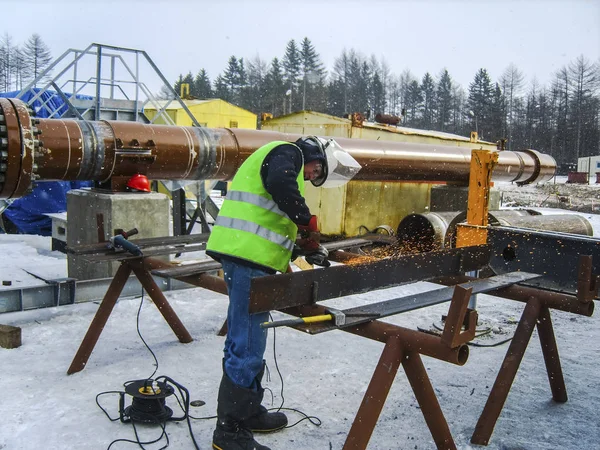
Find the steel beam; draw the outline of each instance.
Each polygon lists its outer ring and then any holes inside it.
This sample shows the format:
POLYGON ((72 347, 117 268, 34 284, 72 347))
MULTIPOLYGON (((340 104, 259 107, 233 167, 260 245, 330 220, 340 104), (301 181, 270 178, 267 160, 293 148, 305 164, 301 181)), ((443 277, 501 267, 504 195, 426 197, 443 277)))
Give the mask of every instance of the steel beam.
MULTIPOLYGON (((347 309, 341 311, 346 315, 346 325, 337 326, 330 322, 313 323, 306 326, 306 331, 312 334, 316 334, 336 329, 348 327, 373 320, 415 310, 449 301, 454 297, 455 286, 447 287, 406 296, 347 309), (353 316, 353 314, 360 314, 360 316, 353 316)), ((472 294, 485 293, 541 276, 524 272, 517 272, 483 279, 478 279, 457 285, 464 289, 472 289, 472 294)))
POLYGON ((600 274, 600 239, 566 233, 538 231, 505 227, 490 227, 488 231, 488 243, 492 249, 490 264, 491 269, 498 274, 510 272, 521 271, 543 274, 541 278, 525 282, 526 285, 573 295, 578 295, 580 255, 587 255, 592 256, 593 263, 589 273, 596 275, 600 274))
POLYGON ((486 246, 475 246, 386 259, 374 262, 351 266, 340 265, 321 270, 315 270, 262 277, 253 279, 251 285, 250 312, 254 313, 297 306, 324 300, 425 280, 444 275, 456 275, 469 271, 480 269, 488 263, 490 249, 486 246))

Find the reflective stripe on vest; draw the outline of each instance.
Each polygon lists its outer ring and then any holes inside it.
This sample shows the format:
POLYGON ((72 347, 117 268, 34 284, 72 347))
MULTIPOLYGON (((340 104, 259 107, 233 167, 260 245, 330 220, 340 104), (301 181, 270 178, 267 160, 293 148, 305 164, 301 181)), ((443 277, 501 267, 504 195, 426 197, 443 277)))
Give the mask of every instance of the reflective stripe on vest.
POLYGON ((229 191, 227 194, 227 199, 235 201, 239 201, 249 203, 267 210, 284 217, 288 217, 277 205, 273 200, 260 196, 260 195, 247 192, 239 191, 229 191))
POLYGON ((291 252, 293 250, 294 242, 288 238, 252 222, 241 219, 235 219, 227 217, 218 216, 215 222, 215 225, 247 232, 257 235, 278 245, 291 252))

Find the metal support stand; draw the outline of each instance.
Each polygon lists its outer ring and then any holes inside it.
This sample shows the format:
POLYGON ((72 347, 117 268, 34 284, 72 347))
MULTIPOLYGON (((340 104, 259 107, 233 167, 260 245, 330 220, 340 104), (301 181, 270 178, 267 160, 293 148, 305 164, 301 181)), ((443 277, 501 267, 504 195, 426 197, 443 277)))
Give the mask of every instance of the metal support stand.
POLYGON ((122 261, 121 265, 117 271, 83 340, 66 374, 72 374, 83 370, 118 299, 121 292, 131 273, 134 273, 177 337, 181 343, 191 343, 193 339, 154 281, 148 269, 144 267, 143 258, 122 261))
MULTIPOLYGON (((456 286, 444 330, 441 337, 385 323, 377 320, 340 330, 385 343, 382 353, 342 450, 362 450, 366 449, 398 370, 401 362, 438 450, 456 450, 451 433, 420 357, 421 354, 459 365, 465 364, 468 357, 468 349, 466 342, 474 338, 475 330, 474 325, 461 332, 466 317, 471 324, 476 324, 476 312, 467 309, 472 290, 456 286)), ((286 309, 286 313, 305 316, 320 314, 326 309, 319 304, 311 306, 303 306, 286 309)), ((303 327, 295 327, 301 331, 303 327)))
POLYGON ((479 445, 487 445, 493 432, 496 423, 502 410, 526 350, 535 326, 537 326, 549 380, 554 400, 562 403, 567 401, 567 395, 549 310, 539 299, 531 297, 527 303, 495 382, 471 439, 471 443, 479 445))

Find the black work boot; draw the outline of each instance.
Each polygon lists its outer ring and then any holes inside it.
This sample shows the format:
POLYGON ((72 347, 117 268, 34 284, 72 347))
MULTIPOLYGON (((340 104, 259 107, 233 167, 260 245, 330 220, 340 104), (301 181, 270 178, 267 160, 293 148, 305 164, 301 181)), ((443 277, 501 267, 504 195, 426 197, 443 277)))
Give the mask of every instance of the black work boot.
POLYGON ((269 412, 265 407, 261 405, 264 395, 264 389, 261 384, 262 379, 265 371, 265 364, 263 360, 263 365, 261 370, 255 380, 258 389, 256 393, 256 402, 253 404, 257 405, 250 417, 242 422, 242 427, 249 429, 255 433, 268 433, 277 431, 285 428, 288 423, 288 420, 285 414, 281 412, 269 412))
POLYGON ((213 436, 212 448, 215 450, 270 450, 269 448, 258 443, 254 440, 252 432, 241 425, 245 419, 251 416, 257 407, 257 392, 237 385, 224 373, 221 382, 218 395, 217 416, 217 424, 213 436))

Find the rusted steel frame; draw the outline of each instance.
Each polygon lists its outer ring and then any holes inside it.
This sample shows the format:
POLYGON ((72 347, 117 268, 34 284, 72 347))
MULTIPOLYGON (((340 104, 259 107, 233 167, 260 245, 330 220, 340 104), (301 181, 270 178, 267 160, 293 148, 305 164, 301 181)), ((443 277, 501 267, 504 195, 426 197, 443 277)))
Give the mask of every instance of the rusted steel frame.
POLYGON ((396 336, 391 336, 386 343, 358 411, 357 412, 342 450, 362 450, 366 448, 380 415, 404 355, 402 344, 400 338, 396 336))
POLYGON ((461 366, 465 364, 468 358, 469 352, 468 346, 464 344, 453 348, 448 347, 439 337, 426 333, 401 327, 396 325, 378 321, 374 321, 369 323, 359 325, 355 327, 342 329, 348 332, 382 342, 385 342, 392 335, 398 336, 403 342, 404 348, 408 351, 415 351, 421 354, 428 356, 461 366))
POLYGON ((487 445, 492 434, 496 423, 501 412, 529 342, 534 329, 542 307, 542 303, 539 299, 531 297, 527 303, 496 379, 489 396, 483 411, 477 423, 471 439, 471 443, 479 445, 487 445))
POLYGON ((592 255, 581 255, 579 261, 579 267, 577 287, 577 298, 583 303, 587 303, 592 301, 598 297, 598 281, 600 277, 593 275, 592 255))
POLYGON ((191 336, 183 324, 150 274, 144 267, 144 263, 140 259, 127 262, 139 280, 143 287, 151 298, 181 343, 188 343, 193 341, 191 336))
POLYGON ((118 269, 104 297, 72 362, 67 372, 69 375, 83 370, 115 305, 124 286, 127 281, 132 270, 128 264, 122 263, 118 269))
POLYGON ((447 423, 444 416, 422 361, 418 352, 406 352, 402 361, 402 364, 409 381, 435 443, 438 450, 455 450, 456 447, 447 423))
MULTIPOLYGON (((219 293, 227 295, 227 287, 225 281, 221 278, 204 273, 200 273, 202 274, 173 277, 178 280, 192 285, 210 290, 219 293)), ((172 265, 158 259, 146 257, 148 258, 144 258, 144 267, 150 271, 156 269, 165 269, 172 268, 172 265)))
MULTIPOLYGON (((465 364, 468 358, 469 350, 467 345, 461 345, 455 348, 451 348, 444 344, 439 336, 436 336, 426 333, 375 320, 371 322, 362 324, 356 326, 340 329, 347 332, 381 342, 386 343, 390 336, 397 336, 402 340, 404 348, 408 351, 417 351, 422 354, 461 366, 465 364)), ((302 316, 319 315, 325 313, 326 308, 321 305, 313 305, 288 308, 282 311, 291 315, 302 316)), ((311 324, 305 324, 292 327, 301 331, 305 331, 311 324)))
POLYGON ((567 402, 568 398, 560 361, 560 358, 555 338, 550 312, 547 306, 542 306, 537 323, 537 328, 544 359, 547 371, 549 381, 554 401, 561 403, 567 402))
MULTIPOLYGON (((542 303, 546 307, 571 313, 591 317, 594 311, 594 302, 584 303, 580 302, 575 296, 536 288, 518 285, 514 285, 500 289, 491 291, 485 294, 500 297, 516 301, 526 302, 532 297, 538 298, 542 303)), ((476 280, 477 278, 465 276, 453 276, 451 277, 445 277, 434 280, 431 282, 447 285, 451 285, 476 280)))
POLYGON ((467 318, 467 310, 473 288, 464 288, 460 286, 455 286, 454 293, 450 305, 441 338, 442 342, 452 349, 460 345, 471 341, 475 336, 477 320, 477 312, 473 310, 469 310, 467 318), (468 323, 468 328, 463 332, 460 331, 464 323, 468 323))
POLYGON ((250 310, 253 313, 280 309, 308 304, 324 300, 346 296, 409 283, 452 274, 457 274, 472 270, 478 270, 486 265, 490 258, 489 247, 484 245, 457 249, 452 249, 381 260, 358 266, 339 265, 323 270, 314 270, 254 278, 251 283, 250 310))

